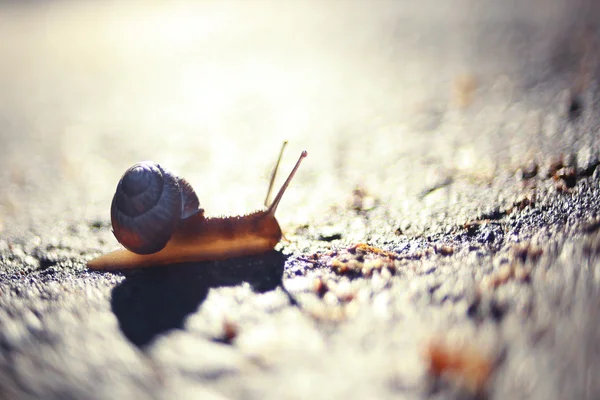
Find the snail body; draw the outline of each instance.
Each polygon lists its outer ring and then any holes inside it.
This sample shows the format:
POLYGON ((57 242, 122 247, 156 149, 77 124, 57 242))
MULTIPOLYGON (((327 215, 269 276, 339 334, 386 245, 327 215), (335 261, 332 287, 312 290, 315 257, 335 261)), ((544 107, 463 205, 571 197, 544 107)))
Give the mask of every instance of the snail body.
POLYGON ((130 168, 120 180, 111 207, 111 220, 115 237, 125 248, 105 254, 88 262, 88 268, 102 270, 135 268, 187 262, 218 260, 248 255, 260 254, 272 250, 282 237, 282 231, 275 217, 275 211, 286 189, 307 152, 303 151, 294 168, 273 201, 268 208, 240 216, 214 217, 206 217, 192 188, 184 179, 175 176, 158 165, 151 163, 140 163, 130 168), (155 184, 162 180, 163 188, 155 184))

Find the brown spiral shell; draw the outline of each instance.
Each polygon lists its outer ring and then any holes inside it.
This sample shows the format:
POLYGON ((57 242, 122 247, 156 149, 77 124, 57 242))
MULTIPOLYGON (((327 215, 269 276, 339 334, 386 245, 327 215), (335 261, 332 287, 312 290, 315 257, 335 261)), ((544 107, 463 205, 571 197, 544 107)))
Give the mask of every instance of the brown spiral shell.
POLYGON ((138 254, 151 254, 159 251, 165 247, 180 220, 187 218, 197 213, 200 205, 198 198, 190 184, 182 178, 176 176, 156 163, 147 161, 133 165, 127 170, 119 181, 111 206, 111 220, 114 234, 117 240, 127 249, 138 254))

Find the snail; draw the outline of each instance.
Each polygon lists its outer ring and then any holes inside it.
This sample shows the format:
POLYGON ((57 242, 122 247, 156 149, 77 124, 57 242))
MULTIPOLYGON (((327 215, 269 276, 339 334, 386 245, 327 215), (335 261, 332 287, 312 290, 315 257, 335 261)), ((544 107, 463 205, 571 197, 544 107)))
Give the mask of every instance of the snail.
POLYGON ((286 143, 284 143, 271 178, 264 209, 240 216, 206 217, 192 186, 184 179, 176 176, 155 162, 143 162, 130 167, 124 174, 118 184, 111 206, 111 221, 115 237, 125 248, 105 254, 88 262, 86 267, 97 270, 126 269, 179 263, 218 260, 242 256, 262 254, 273 249, 283 236, 275 213, 284 193, 307 153, 303 151, 290 174, 270 205, 266 207, 281 157, 286 143))

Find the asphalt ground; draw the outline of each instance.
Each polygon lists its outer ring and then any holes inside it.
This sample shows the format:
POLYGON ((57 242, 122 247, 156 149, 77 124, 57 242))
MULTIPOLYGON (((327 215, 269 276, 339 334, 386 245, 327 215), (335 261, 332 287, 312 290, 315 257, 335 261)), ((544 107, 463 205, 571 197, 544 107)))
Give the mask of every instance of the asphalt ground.
POLYGON ((0 295, 0 399, 213 398, 255 399, 530 398, 600 398, 600 169, 598 65, 600 6, 595 0, 461 1, 287 1, 140 3, 33 2, 0 4, 0 295), (118 180, 127 167, 141 160, 156 160, 192 183, 208 215, 240 215, 261 207, 281 142, 289 140, 278 181, 279 185, 303 148, 309 152, 276 214, 287 238, 270 253, 250 257, 128 271, 98 272, 85 268, 90 259, 118 247, 110 228, 109 207, 118 180))

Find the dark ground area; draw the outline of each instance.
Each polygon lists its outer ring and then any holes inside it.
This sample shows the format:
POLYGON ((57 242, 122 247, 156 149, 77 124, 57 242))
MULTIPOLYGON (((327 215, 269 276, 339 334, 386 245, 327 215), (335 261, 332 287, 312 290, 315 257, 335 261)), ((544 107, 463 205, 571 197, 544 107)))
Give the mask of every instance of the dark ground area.
POLYGON ((600 4, 595 0, 429 1, 393 1, 170 3, 143 7, 138 3, 29 3, 0 5, 0 321, 0 399, 105 399, 109 398, 206 399, 390 399, 394 398, 600 399, 600 99, 599 94, 600 4), (272 165, 283 139, 291 141, 280 174, 285 175, 303 147, 309 153, 277 214, 288 241, 262 256, 124 272, 96 272, 85 269, 87 260, 118 246, 110 231, 109 206, 118 178, 130 164, 152 158, 190 180, 209 215, 247 212, 261 205, 272 165))

